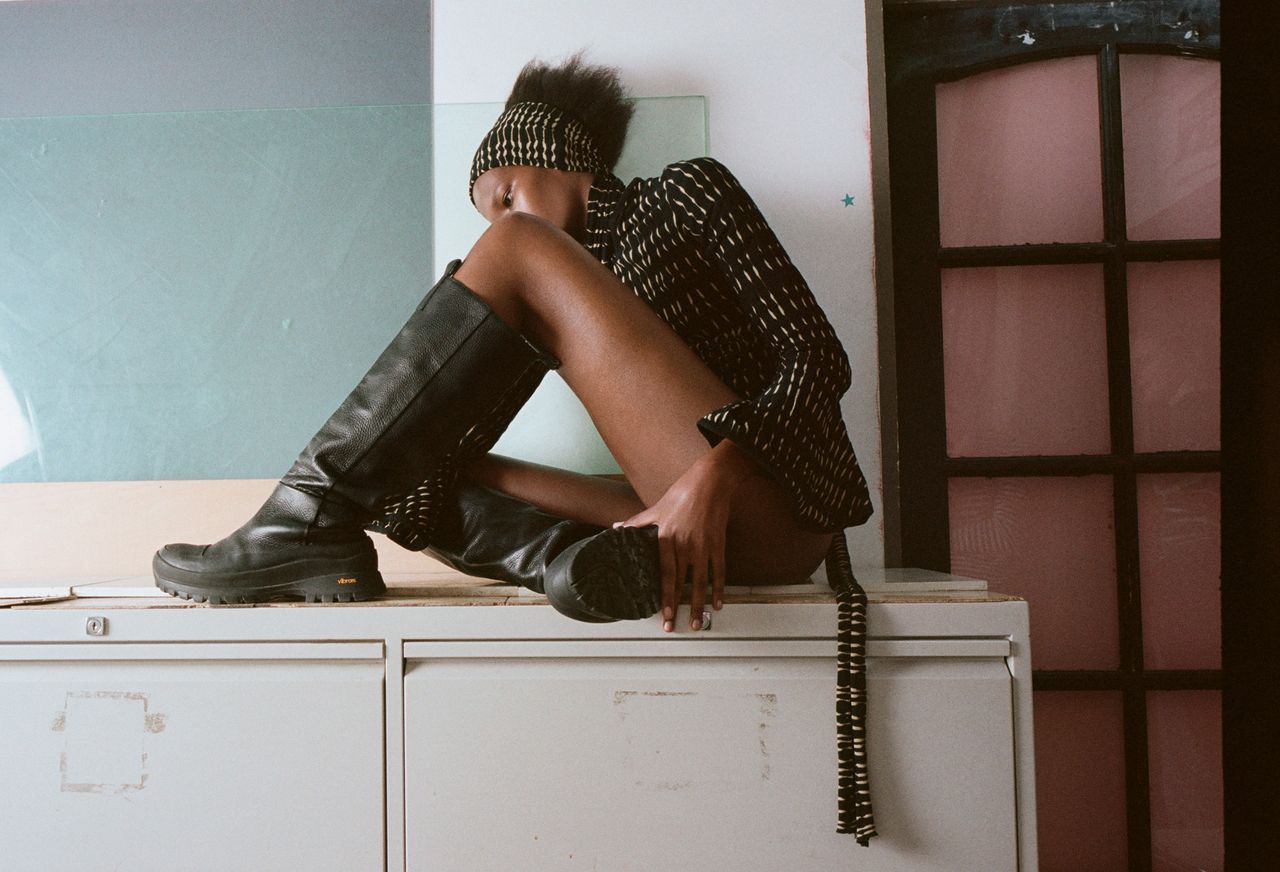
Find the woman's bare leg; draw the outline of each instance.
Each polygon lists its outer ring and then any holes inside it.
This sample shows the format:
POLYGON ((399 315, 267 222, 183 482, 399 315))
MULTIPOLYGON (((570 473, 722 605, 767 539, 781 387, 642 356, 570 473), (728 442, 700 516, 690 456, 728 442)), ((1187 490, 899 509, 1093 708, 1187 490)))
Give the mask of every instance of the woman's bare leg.
MULTIPOLYGON (((469 252, 454 277, 491 305, 497 315, 561 361, 559 373, 583 404, 628 481, 645 506, 651 506, 710 446, 695 424, 702 415, 739 398, 653 310, 570 235, 543 219, 526 213, 510 213, 494 221, 469 252)), ((829 545, 831 534, 815 534, 796 527, 782 486, 765 476, 746 479, 734 494, 726 535, 726 578, 733 583, 800 580, 817 568, 829 545)))

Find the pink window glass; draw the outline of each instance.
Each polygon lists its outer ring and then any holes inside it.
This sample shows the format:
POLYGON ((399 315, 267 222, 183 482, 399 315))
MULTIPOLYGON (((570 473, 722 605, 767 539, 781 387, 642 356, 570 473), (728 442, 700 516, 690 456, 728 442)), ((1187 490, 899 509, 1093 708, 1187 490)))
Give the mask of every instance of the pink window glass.
POLYGON ((1220 318, 1219 261, 1211 260, 1128 264, 1128 298, 1135 451, 1143 452, 1220 449, 1220 318))
POLYGON ((1084 870, 1122 870, 1128 867, 1122 701, 1118 691, 1037 691, 1033 694, 1036 798, 1040 872, 1080 872, 1084 870))
POLYGON ((1220 78, 1218 61, 1163 55, 1122 53, 1119 61, 1128 238, 1136 240, 1195 238, 1217 238, 1220 234, 1220 78))
POLYGON ((1076 477, 951 477, 949 483, 951 570, 958 574, 987 580, 990 588, 1028 600, 1034 669, 1106 669, 1119 667, 1112 484, 1109 476, 1076 477))
POLYGON ((1153 872, 1183 872, 1188 869, 1221 872, 1224 868, 1224 830, 1222 756, 1222 712, 1221 691, 1212 690, 1147 692, 1147 706, 1153 872))
POLYGON ((1220 477, 1218 473, 1170 473, 1137 475, 1140 577, 1145 668, 1152 669, 1220 669, 1221 665, 1221 534, 1220 477))
POLYGON ((1103 237, 1096 56, 1086 55, 1023 63, 936 85, 936 99, 940 237, 943 247, 963 246, 1098 241, 1103 237))
POLYGON ((947 454, 953 456, 1096 454, 1110 451, 1106 333, 1102 267, 1096 264, 1076 264, 943 269, 941 277, 947 454))

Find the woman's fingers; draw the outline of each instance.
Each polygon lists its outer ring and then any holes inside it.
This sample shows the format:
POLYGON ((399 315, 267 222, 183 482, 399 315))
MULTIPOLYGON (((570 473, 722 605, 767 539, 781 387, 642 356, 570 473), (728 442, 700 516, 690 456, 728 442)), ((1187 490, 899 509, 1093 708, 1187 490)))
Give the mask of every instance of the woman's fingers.
POLYGON ((723 593, 725 582, 725 547, 723 542, 717 545, 713 551, 711 572, 712 582, 712 600, 715 610, 721 609, 723 601, 723 593))
POLYGON ((696 571, 697 561, 690 559, 688 547, 681 548, 673 543, 673 555, 674 577, 672 587, 672 600, 673 608, 669 624, 664 624, 664 630, 673 631, 678 617, 678 607, 686 582, 691 582, 694 598, 690 608, 691 619, 695 617, 700 618, 701 614, 700 599, 697 595, 701 585, 705 585, 705 580, 701 580, 701 574, 696 571))
MULTIPOLYGON (((713 541, 699 548, 696 542, 679 542, 677 536, 665 534, 659 524, 658 540, 661 581, 661 597, 664 631, 673 633, 678 614, 678 608, 685 582, 691 584, 690 615, 690 627, 694 630, 702 629, 702 616, 707 600, 707 588, 711 587, 713 604, 716 609, 722 608, 724 581, 724 556, 725 546, 723 541, 713 541)), ((614 523, 615 527, 633 525, 628 521, 614 523)))
POLYGON ((664 631, 673 632, 678 615, 678 607, 686 580, 690 583, 690 627, 693 631, 702 629, 702 619, 707 600, 707 590, 711 587, 713 604, 717 610, 722 606, 725 579, 723 570, 724 544, 709 545, 705 551, 689 551, 688 546, 682 551, 673 540, 666 540, 663 556, 663 583, 664 631))
POLYGON ((662 581, 662 597, 664 624, 664 631, 670 632, 674 630, 678 601, 679 591, 676 583, 677 575, 677 563, 674 542, 668 537, 659 530, 659 546, 662 581))
MULTIPOLYGON (((688 605, 688 600, 684 599, 686 590, 689 584, 693 568, 686 557, 682 557, 679 551, 677 551, 676 565, 677 565, 676 581, 674 597, 677 609, 681 603, 688 605)), ((679 620, 677 615, 674 620, 679 620)))
POLYGON ((707 598, 707 588, 711 587, 711 598, 713 606, 718 610, 722 605, 725 580, 724 568, 724 545, 713 545, 708 548, 707 556, 694 565, 705 567, 705 577, 700 578, 695 575, 691 597, 691 629, 702 630, 702 618, 707 598))
POLYGON ((694 586, 689 595, 689 630, 703 630, 703 607, 707 602, 707 585, 710 573, 710 558, 705 554, 698 552, 699 556, 694 558, 691 568, 694 572, 694 586))

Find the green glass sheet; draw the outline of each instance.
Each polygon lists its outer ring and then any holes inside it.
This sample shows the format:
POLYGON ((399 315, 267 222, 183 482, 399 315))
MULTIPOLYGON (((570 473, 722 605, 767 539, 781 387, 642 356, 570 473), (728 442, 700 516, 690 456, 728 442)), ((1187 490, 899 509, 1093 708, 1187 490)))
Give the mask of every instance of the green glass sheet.
MULTIPOLYGON (((503 105, 493 103, 242 110, 0 119, 0 482, 278 478, 381 352, 451 258, 462 257, 487 225, 465 196, 471 153, 503 105)), ((583 471, 618 470, 573 392, 553 373, 517 417, 495 451, 583 471)), ((702 97, 639 99, 630 138, 616 172, 624 179, 654 174, 670 161, 706 153, 706 106, 702 97)))

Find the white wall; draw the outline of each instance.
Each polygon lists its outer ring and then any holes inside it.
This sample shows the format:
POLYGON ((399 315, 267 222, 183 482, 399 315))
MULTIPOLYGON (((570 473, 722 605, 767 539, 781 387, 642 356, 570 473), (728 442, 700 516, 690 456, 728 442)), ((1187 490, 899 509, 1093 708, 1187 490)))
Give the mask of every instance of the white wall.
POLYGON ((596 0, 436 0, 433 12, 433 99, 438 103, 504 101, 520 68, 533 57, 554 62, 585 46, 588 60, 618 67, 632 96, 706 95, 709 108, 709 152, 728 166, 750 192, 830 318, 848 352, 853 370, 853 384, 841 403, 850 436, 869 483, 876 513, 867 524, 847 531, 855 565, 879 566, 884 564, 876 316, 867 45, 864 3, 815 0, 784 4, 773 0, 647 0, 643 2, 600 2, 596 0), (846 193, 855 199, 851 207, 842 203, 846 193))

